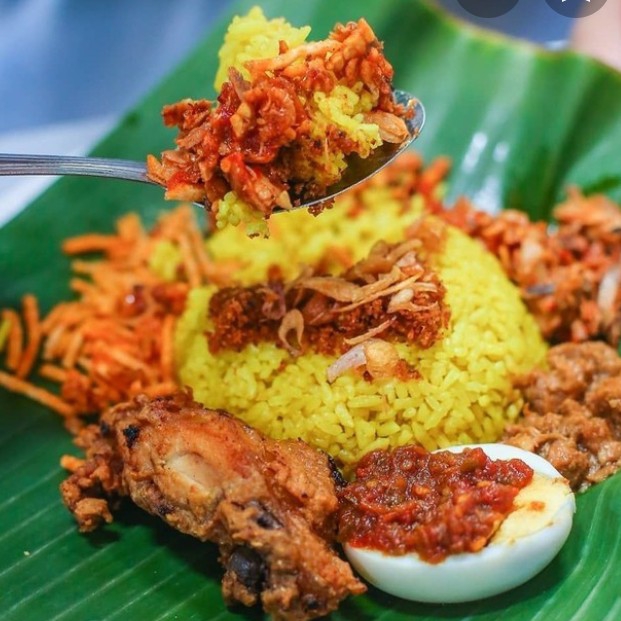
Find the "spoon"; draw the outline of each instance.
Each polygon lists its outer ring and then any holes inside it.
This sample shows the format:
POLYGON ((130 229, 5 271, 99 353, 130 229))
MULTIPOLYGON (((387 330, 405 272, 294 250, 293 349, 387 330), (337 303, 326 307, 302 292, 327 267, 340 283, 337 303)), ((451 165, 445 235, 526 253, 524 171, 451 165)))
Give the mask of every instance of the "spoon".
MULTIPOLYGON (((159 185, 148 177, 145 162, 105 158, 51 155, 0 154, 0 176, 31 175, 45 175, 56 176, 63 175, 113 178, 159 185)), ((294 208, 307 208, 330 200, 378 172, 411 144, 419 135, 425 122, 425 109, 418 100, 404 91, 394 90, 395 101, 402 105, 412 107, 413 115, 405 121, 410 136, 401 144, 385 143, 376 149, 365 159, 355 156, 350 157, 343 175, 338 182, 327 188, 325 196, 313 199, 294 206, 294 208)), ((275 208, 274 213, 287 210, 275 208)), ((208 209, 209 205, 195 203, 208 209)))

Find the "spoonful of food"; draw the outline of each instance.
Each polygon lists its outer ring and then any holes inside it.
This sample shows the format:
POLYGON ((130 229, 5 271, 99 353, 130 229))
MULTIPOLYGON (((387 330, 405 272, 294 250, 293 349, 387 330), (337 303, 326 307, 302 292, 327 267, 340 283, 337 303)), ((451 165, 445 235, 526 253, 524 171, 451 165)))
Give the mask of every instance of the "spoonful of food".
MULTIPOLYGON (((212 202, 207 197, 199 199, 190 189, 176 196, 166 178, 145 162, 106 158, 53 155, 0 154, 0 176, 28 175, 71 176, 83 176, 112 178, 154 184, 167 187, 168 198, 191 201, 209 210, 212 202)), ((395 103, 410 112, 402 118, 407 132, 398 142, 389 140, 390 128, 380 126, 386 120, 379 117, 380 135, 384 134, 381 146, 374 148, 366 158, 355 154, 348 156, 345 161, 346 166, 342 175, 338 181, 328 186, 320 196, 313 196, 309 194, 296 196, 295 188, 290 192, 289 205, 280 205, 277 199, 271 212, 275 213, 285 211, 292 208, 311 208, 330 202, 337 196, 378 172, 411 144, 419 136, 425 121, 425 109, 419 101, 406 92, 398 90, 394 92, 395 103)))
POLYGON ((0 174, 94 175, 154 183, 165 188, 165 199, 196 203, 208 209, 215 228, 242 224, 249 236, 269 235, 267 221, 273 213, 305 206, 315 215, 331 204, 335 197, 380 170, 420 134, 425 116, 422 105, 408 93, 393 89, 394 70, 366 19, 336 25, 325 40, 305 41, 308 32, 301 31, 289 41, 277 37, 268 48, 246 53, 245 33, 254 31, 254 19, 262 17, 256 11, 233 22, 219 54, 221 61, 214 84, 217 95, 215 100, 184 98, 161 109, 165 126, 178 129, 173 148, 146 157, 146 163, 47 157, 5 156, 0 159, 0 174))

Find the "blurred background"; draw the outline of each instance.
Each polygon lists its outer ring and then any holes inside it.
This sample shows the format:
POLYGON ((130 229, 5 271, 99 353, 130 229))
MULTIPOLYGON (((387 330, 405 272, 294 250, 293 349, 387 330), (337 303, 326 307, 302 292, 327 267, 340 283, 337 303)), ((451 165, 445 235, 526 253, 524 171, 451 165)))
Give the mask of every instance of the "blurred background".
MULTIPOLYGON (((207 32, 228 6, 227 0, 55 0, 0 0, 0 98, 2 109, 0 116, 0 152, 84 153, 113 126, 116 120, 181 60, 207 32)), ((464 10, 457 0, 437 0, 446 10, 465 20, 552 48, 561 48, 567 44, 574 20, 558 15, 542 0, 522 0, 506 15, 491 19, 475 18, 464 10)), ((48 181, 0 178, 0 193, 3 198, 0 210, 0 224, 7 219, 48 181)))
MULTIPOLYGON (((3 103, 0 118, 0 133, 117 113, 130 106, 185 56, 220 16, 227 4, 226 0, 88 0, 0 0, 0 99, 3 103)), ((476 18, 465 11, 456 0, 440 0, 440 4, 455 15, 487 27, 553 47, 562 46, 567 39, 572 20, 555 14, 543 0, 522 0, 506 15, 493 19, 476 18)))

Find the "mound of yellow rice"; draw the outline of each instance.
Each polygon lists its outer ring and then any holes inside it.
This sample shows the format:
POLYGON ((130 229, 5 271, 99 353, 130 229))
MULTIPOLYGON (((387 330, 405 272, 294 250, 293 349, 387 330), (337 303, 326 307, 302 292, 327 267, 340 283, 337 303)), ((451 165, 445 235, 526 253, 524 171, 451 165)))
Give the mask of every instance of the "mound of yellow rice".
POLYGON ((232 67, 238 70, 246 80, 250 77, 244 65, 247 61, 277 57, 280 47, 280 41, 286 42, 289 47, 295 47, 304 43, 311 31, 310 26, 294 27, 281 17, 268 20, 259 6, 254 6, 245 16, 235 16, 228 27, 223 44, 218 53, 219 65, 216 75, 214 84, 216 91, 220 90, 223 84, 228 78, 228 69, 232 67))
MULTIPOLYGON (((297 29, 282 18, 268 20, 259 7, 253 7, 246 15, 234 17, 226 33, 224 42, 219 52, 219 67, 216 74, 215 85, 217 92, 228 78, 228 70, 232 67, 240 71, 244 78, 250 77, 243 64, 249 61, 272 58, 279 55, 280 41, 285 42, 290 49, 306 42, 311 29, 308 25, 297 29)), ((312 101, 303 102, 311 114, 312 137, 324 142, 330 126, 336 127, 356 145, 356 152, 362 157, 368 157, 371 151, 382 144, 378 124, 364 122, 363 115, 373 109, 377 102, 377 94, 373 94, 360 82, 352 88, 339 83, 328 93, 316 91, 312 101)), ((267 236, 269 232, 266 221, 232 190, 219 202, 215 211, 217 229, 242 225, 249 236, 267 236)), ((306 153, 295 162, 296 178, 301 179, 314 179, 329 186, 338 180, 347 165, 344 153, 326 148, 318 157, 311 157, 306 153)))
MULTIPOLYGON (((399 355, 416 368, 423 378, 406 382, 393 379, 369 381, 350 371, 329 385, 325 371, 335 358, 309 353, 295 358, 271 342, 247 347, 239 353, 228 351, 212 356, 203 333, 210 328, 207 309, 213 286, 194 290, 176 332, 176 358, 181 382, 193 389, 196 398, 210 407, 226 409, 275 438, 302 438, 349 466, 370 450, 415 442, 430 450, 455 444, 498 440, 506 423, 516 419, 523 403, 511 380, 542 362, 546 349, 533 318, 528 314, 515 287, 507 279, 497 260, 476 242, 451 227, 443 250, 435 259, 435 265, 446 288, 446 299, 451 309, 451 322, 445 336, 428 349, 398 343, 399 355)), ((354 261, 364 257, 375 242, 381 239, 391 242, 402 239, 404 227, 414 219, 383 188, 369 188, 361 196, 367 208, 353 219, 346 216, 352 198, 346 196, 331 210, 316 218, 301 210, 271 220, 272 238, 250 240, 234 228, 217 233, 207 242, 214 258, 242 261, 237 275, 243 284, 264 282, 269 264, 277 263, 288 278, 298 275, 300 264, 313 264, 329 250, 346 247, 354 261)))

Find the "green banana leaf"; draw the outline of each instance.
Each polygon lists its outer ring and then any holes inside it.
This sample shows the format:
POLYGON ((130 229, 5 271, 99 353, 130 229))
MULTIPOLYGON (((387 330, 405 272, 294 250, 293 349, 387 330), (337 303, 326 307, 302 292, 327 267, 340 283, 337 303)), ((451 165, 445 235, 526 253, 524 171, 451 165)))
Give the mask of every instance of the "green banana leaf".
MULTIPOLYGON (((466 27, 417 0, 359 0, 349 3, 309 0, 302 3, 267 0, 261 4, 268 16, 284 16, 296 25, 311 24, 315 38, 322 38, 336 22, 365 16, 378 33, 396 70, 396 87, 414 92, 426 105, 428 122, 416 146, 429 159, 442 153, 453 157, 454 167, 448 190, 449 201, 464 193, 488 209, 517 206, 538 218, 548 217, 554 201, 562 198, 568 185, 576 184, 588 191, 604 191, 621 200, 621 76, 594 61, 571 53, 551 53, 466 27)), ((91 536, 81 536, 60 501, 57 487, 63 478, 59 456, 74 449, 60 419, 25 398, 2 392, 0 447, 0 613, 2 621, 77 621, 263 619, 260 611, 228 611, 221 600, 215 548, 175 532, 129 504, 122 509, 113 525, 91 536)), ((580 495, 574 529, 559 556, 536 578, 509 593, 472 604, 441 606, 422 605, 393 598, 373 589, 366 595, 348 600, 332 618, 347 620, 453 619, 488 620, 561 619, 618 620, 621 616, 621 474, 580 495)), ((150 223, 166 207, 159 189, 122 182, 72 178, 59 181, 0 231, 0 306, 18 306, 22 293, 35 292, 45 309, 68 296, 68 263, 58 248, 63 237, 93 230, 110 231, 117 215, 134 209, 150 223)), ((231 14, 246 11, 252 3, 242 2, 211 32, 202 45, 95 149, 97 155, 138 159, 169 147, 174 136, 160 124, 161 105, 187 97, 211 97, 217 52, 231 14)))

